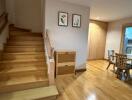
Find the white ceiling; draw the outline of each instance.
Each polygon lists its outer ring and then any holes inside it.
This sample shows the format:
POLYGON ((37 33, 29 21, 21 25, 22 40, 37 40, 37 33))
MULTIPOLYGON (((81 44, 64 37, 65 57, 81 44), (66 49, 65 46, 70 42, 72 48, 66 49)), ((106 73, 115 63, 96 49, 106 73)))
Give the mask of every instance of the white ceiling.
POLYGON ((132 0, 63 0, 61 1, 66 1, 72 3, 78 4, 80 5, 89 6, 91 11, 90 12, 90 18, 92 19, 104 21, 108 22, 121 19, 125 18, 130 17, 132 16, 132 0))

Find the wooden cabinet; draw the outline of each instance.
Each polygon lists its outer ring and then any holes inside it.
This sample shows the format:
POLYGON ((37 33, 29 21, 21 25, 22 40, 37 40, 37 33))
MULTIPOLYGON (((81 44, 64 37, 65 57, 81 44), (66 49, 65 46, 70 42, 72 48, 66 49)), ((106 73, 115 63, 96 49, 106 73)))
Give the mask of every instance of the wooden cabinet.
POLYGON ((71 52, 61 51, 57 51, 55 54, 56 68, 56 75, 58 75, 71 74, 75 73, 75 66, 76 52, 71 51, 73 52, 69 51, 71 52))

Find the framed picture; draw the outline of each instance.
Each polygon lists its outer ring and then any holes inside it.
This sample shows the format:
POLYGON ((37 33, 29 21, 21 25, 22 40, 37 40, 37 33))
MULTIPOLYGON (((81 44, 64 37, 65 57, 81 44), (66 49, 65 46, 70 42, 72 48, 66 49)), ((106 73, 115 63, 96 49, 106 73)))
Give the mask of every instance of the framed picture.
POLYGON ((58 26, 68 26, 68 13, 64 12, 59 12, 58 15, 58 26))
POLYGON ((72 26, 75 27, 80 28, 81 26, 81 15, 75 14, 73 14, 72 17, 72 26))

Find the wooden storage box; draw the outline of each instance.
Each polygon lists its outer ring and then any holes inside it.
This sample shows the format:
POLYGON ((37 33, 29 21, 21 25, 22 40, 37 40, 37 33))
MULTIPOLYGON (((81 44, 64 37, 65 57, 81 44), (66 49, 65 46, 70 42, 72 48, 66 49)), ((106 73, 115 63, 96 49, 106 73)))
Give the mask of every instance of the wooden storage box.
POLYGON ((75 73, 75 65, 76 53, 74 52, 66 52, 62 51, 64 52, 60 51, 62 52, 58 51, 55 53, 56 57, 55 55, 56 63, 56 75, 58 75, 71 74, 75 73))

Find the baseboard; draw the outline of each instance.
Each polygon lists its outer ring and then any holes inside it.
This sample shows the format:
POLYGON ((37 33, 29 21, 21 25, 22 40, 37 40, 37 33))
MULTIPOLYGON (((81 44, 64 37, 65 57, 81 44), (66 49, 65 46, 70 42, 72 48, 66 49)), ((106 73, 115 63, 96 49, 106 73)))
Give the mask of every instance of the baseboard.
POLYGON ((104 60, 108 61, 108 59, 104 58, 104 60))
POLYGON ((87 70, 85 69, 76 69, 75 73, 76 71, 76 73, 81 72, 83 72, 87 70))
POLYGON ((14 24, 9 24, 9 27, 14 27, 14 24))
POLYGON ((42 32, 31 32, 37 34, 41 34, 42 36, 42 32))
POLYGON ((90 61, 99 60, 107 60, 103 58, 99 58, 101 59, 89 59, 86 61, 90 61))
POLYGON ((32 30, 30 29, 22 28, 18 27, 13 24, 10 24, 9 27, 10 30, 16 30, 14 29, 24 32, 30 32, 35 33, 42 34, 42 32, 32 32, 32 30))
POLYGON ((32 32, 30 31, 32 30, 28 29, 17 27, 13 24, 10 24, 9 26, 10 28, 8 29, 12 30, 16 30, 15 29, 20 31, 27 32, 32 32), (12 28, 13 29, 11 29, 11 28, 12 28))
POLYGON ((2 57, 2 50, 0 50, 0 61, 2 57))

